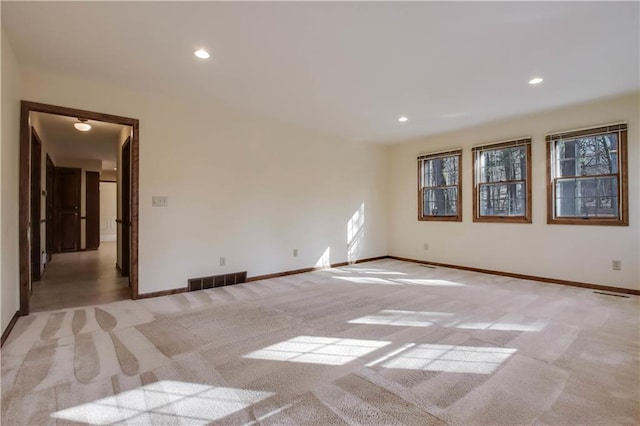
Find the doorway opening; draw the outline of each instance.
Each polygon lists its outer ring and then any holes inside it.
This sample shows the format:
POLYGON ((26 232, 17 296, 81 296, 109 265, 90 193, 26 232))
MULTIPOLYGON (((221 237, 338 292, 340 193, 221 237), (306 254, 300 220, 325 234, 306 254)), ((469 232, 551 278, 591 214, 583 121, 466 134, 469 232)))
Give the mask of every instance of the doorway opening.
POLYGON ((26 101, 21 101, 20 138, 19 240, 20 260, 20 315, 27 315, 33 311, 64 308, 138 297, 138 193, 139 159, 139 123, 137 119, 26 101), (94 125, 93 132, 80 132, 77 123, 94 125))

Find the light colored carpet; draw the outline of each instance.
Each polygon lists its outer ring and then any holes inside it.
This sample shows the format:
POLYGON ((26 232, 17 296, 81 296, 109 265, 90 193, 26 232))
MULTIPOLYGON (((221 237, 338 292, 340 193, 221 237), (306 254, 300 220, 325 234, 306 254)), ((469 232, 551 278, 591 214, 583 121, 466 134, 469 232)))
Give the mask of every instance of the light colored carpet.
POLYGON ((39 313, 20 319, 2 351, 2 424, 284 424, 405 424, 409 425, 472 424, 638 424, 640 417, 640 305, 638 297, 622 298, 596 294, 588 290, 441 268, 434 269, 395 260, 382 260, 363 264, 166 297, 39 313))

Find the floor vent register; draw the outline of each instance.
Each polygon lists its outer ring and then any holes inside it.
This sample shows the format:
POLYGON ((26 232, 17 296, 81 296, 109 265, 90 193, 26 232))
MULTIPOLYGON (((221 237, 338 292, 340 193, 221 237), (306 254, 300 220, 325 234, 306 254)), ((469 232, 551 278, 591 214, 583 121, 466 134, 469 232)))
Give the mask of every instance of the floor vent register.
POLYGON ((194 278, 188 280, 188 291, 194 291, 237 284, 246 283, 247 275, 247 271, 232 273, 228 274, 213 276, 194 278))

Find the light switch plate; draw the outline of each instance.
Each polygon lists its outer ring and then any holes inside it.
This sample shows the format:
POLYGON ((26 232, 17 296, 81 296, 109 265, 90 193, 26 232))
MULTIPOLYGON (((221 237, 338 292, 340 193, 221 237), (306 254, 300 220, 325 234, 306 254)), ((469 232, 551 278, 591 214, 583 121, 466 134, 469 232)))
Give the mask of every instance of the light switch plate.
POLYGON ((166 196, 152 196, 152 206, 155 207, 168 207, 168 197, 166 196))

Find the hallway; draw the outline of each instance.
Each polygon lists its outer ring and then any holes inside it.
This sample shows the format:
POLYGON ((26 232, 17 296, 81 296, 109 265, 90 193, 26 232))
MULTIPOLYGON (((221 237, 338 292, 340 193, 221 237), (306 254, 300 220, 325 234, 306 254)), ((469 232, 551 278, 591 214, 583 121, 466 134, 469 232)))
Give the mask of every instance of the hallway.
POLYGON ((91 251, 54 254, 52 261, 47 267, 42 280, 34 283, 31 299, 31 312, 36 312, 105 303, 126 299, 130 299, 131 295, 127 277, 121 277, 115 266, 116 262, 116 242, 102 242, 98 251, 91 251))

